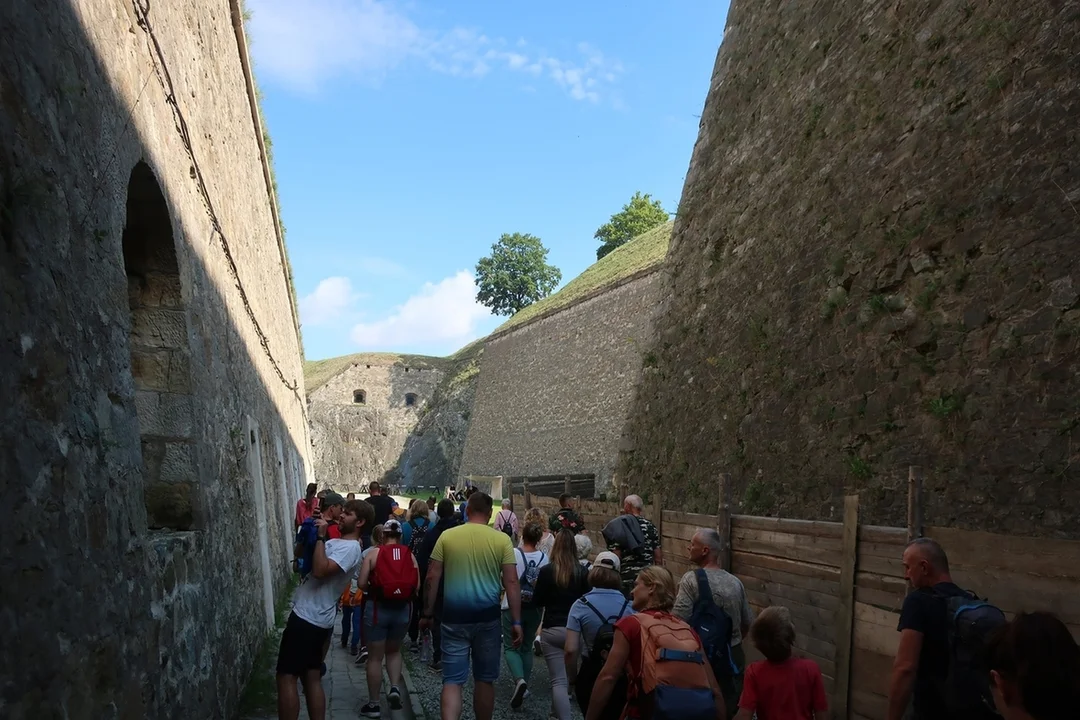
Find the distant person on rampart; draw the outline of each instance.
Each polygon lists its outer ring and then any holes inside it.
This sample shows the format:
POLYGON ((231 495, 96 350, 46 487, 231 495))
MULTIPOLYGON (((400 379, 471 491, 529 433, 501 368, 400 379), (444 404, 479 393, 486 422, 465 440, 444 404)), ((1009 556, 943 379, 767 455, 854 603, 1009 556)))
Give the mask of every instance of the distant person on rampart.
POLYGON ((316 495, 317 487, 316 483, 309 483, 306 489, 306 493, 305 497, 297 501, 294 518, 294 531, 298 531, 305 519, 312 517, 319 506, 319 500, 316 495))
POLYGON ((549 517, 549 528, 551 532, 556 533, 562 528, 566 528, 577 534, 584 532, 586 528, 583 520, 579 514, 573 509, 573 498, 569 493, 564 493, 559 496, 560 507, 549 517))
POLYGON ((1029 614, 1021 613, 991 637, 987 655, 994 700, 998 713, 1006 720, 1071 720, 1080 715, 1080 648, 1065 624, 1051 613, 1039 612, 1029 614))
POLYGON ((902 720, 913 698, 915 720, 992 720, 989 669, 983 666, 987 633, 1006 623, 1003 612, 953 583, 946 553, 940 544, 929 538, 917 538, 907 545, 903 554, 904 576, 913 589, 904 600, 898 626, 900 637, 889 686, 888 720, 902 720), (962 636, 950 632, 962 614, 976 629, 962 636))
POLYGON ((660 536, 656 526, 642 515, 644 503, 639 495, 630 495, 625 498, 623 506, 623 514, 613 519, 603 528, 602 533, 607 543, 608 549, 619 555, 621 562, 621 572, 624 593, 629 597, 639 572, 650 565, 662 565, 662 554, 660 536))
POLYGON ((792 656, 796 633, 789 611, 781 606, 773 606, 763 610, 748 632, 756 648, 765 656, 765 660, 754 662, 747 669, 736 720, 751 720, 755 715, 760 720, 821 720, 826 717, 828 707, 821 670, 814 661, 792 656))
POLYGON ((353 500, 340 513, 341 539, 330 539, 327 534, 328 522, 321 518, 316 521, 318 537, 314 554, 313 569, 294 593, 292 610, 281 639, 277 663, 278 720, 297 720, 299 713, 298 678, 303 685, 309 719, 326 720, 326 701, 321 682, 323 659, 334 628, 339 597, 361 562, 360 530, 372 522, 373 515, 370 505, 353 500))
POLYGON ((443 720, 458 720, 463 712, 462 687, 468 680, 471 662, 474 682, 473 707, 477 720, 492 720, 495 696, 494 685, 499 676, 501 660, 501 633, 500 594, 505 591, 509 605, 514 646, 523 641, 519 585, 514 551, 508 537, 487 526, 492 516, 492 500, 486 493, 474 492, 467 503, 466 512, 468 520, 465 524, 447 530, 440 535, 430 558, 424 593, 425 605, 420 630, 431 626, 438 586, 445 574, 445 594, 442 618, 443 682, 441 713, 443 720))
MULTIPOLYGON (((738 578, 721 568, 720 561, 723 548, 720 533, 711 528, 700 528, 693 535, 688 550, 690 562, 698 568, 685 573, 679 582, 677 595, 672 613, 695 626, 694 617, 707 617, 711 614, 703 611, 704 603, 711 603, 723 613, 721 617, 730 629, 730 635, 724 641, 730 649, 717 651, 711 658, 715 674, 723 692, 729 712, 734 713, 737 708, 743 682, 743 674, 746 664, 742 642, 754 619, 743 584, 738 578), (704 586, 708 591, 704 601, 699 591, 704 586)), ((702 629, 695 627, 701 635, 702 629)))

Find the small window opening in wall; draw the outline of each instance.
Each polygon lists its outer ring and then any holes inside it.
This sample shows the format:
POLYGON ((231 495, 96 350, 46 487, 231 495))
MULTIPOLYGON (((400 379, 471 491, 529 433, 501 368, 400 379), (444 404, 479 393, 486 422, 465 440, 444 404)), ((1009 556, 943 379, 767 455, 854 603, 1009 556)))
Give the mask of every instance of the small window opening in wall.
POLYGON ((250 441, 253 446, 256 442, 256 439, 254 431, 250 431, 250 441))
POLYGON ((151 168, 140 161, 131 172, 128 186, 125 225, 122 238, 122 252, 126 274, 131 327, 130 332, 131 369, 136 393, 136 410, 140 433, 147 526, 153 529, 191 530, 194 526, 197 476, 195 461, 187 319, 182 293, 178 260, 168 205, 151 168))
POLYGON ((407 393, 405 396, 405 405, 409 407, 416 405, 417 399, 417 395, 413 393, 407 393))
POLYGON ((366 404, 366 391, 362 390, 355 390, 353 394, 353 402, 357 404, 366 404))

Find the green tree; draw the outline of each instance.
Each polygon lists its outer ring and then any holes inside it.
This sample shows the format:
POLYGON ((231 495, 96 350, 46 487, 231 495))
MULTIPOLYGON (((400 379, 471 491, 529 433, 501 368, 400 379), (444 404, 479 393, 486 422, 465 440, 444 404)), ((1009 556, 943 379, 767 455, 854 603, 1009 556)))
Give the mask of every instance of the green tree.
POLYGON ((492 255, 480 259, 476 266, 477 301, 486 306, 499 315, 511 315, 551 293, 561 280, 561 271, 546 262, 548 251, 539 238, 529 234, 512 233, 502 235, 492 247, 492 255))
POLYGON ((650 195, 636 192, 629 203, 623 206, 622 210, 611 217, 610 221, 601 226, 595 233, 594 238, 602 242, 597 251, 597 259, 601 259, 615 249, 626 243, 633 238, 669 220, 669 214, 657 200, 652 200, 650 195))

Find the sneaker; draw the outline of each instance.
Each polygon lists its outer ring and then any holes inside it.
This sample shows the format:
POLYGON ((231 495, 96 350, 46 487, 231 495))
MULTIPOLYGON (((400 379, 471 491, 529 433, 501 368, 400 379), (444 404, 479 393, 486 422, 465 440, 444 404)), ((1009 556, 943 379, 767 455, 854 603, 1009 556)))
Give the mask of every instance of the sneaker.
POLYGON ((519 709, 523 703, 528 691, 527 683, 522 679, 518 679, 514 691, 510 704, 511 709, 519 709))
POLYGON ((348 637, 344 635, 343 635, 340 642, 341 647, 343 648, 347 647, 348 643, 348 637))
POLYGON ((381 718, 381 710, 379 704, 370 702, 369 702, 360 709, 360 715, 364 717, 373 718, 381 718))
POLYGON ((412 641, 410 645, 410 652, 414 653, 418 653, 421 647, 419 641, 412 641))
POLYGON ((538 637, 534 639, 533 646, 533 651, 535 656, 539 657, 543 655, 542 645, 540 640, 538 637))
POLYGON ((360 648, 358 653, 356 657, 355 664, 360 665, 366 663, 368 656, 368 650, 365 646, 360 648))
POLYGON ((441 660, 435 660, 428 664, 429 669, 435 672, 441 672, 442 668, 442 664, 441 660))
POLYGON ((389 704, 392 710, 398 710, 402 708, 402 695, 400 689, 396 686, 391 686, 391 687, 387 695, 389 704))

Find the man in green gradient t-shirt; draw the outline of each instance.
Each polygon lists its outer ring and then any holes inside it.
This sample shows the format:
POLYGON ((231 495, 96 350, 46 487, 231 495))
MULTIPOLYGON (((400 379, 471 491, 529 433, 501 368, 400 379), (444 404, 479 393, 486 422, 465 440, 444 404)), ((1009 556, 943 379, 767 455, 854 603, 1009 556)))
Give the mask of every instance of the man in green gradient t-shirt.
POLYGON ((440 579, 444 585, 444 601, 442 619, 443 688, 441 702, 442 720, 459 720, 462 709, 462 687, 468 679, 471 658, 475 683, 474 696, 474 711, 478 720, 491 720, 494 706, 494 683, 498 678, 501 661, 501 630, 500 595, 505 590, 511 613, 514 646, 523 641, 520 608, 520 590, 514 554, 509 537, 489 526, 493 508, 491 496, 481 492, 473 492, 466 505, 467 523, 442 532, 431 555, 426 582, 424 612, 420 622, 422 630, 430 626, 440 579))

